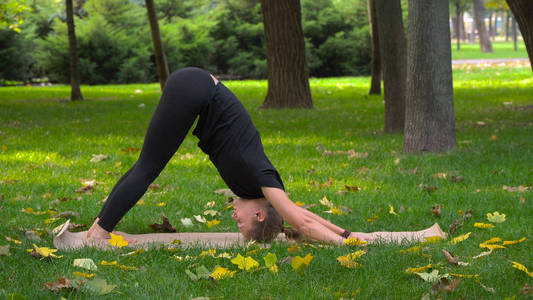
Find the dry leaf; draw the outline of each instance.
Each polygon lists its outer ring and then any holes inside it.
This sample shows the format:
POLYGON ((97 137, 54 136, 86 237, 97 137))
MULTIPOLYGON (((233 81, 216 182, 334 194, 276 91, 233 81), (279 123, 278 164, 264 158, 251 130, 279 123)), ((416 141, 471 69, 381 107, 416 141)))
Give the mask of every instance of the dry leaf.
POLYGON ((137 152, 141 150, 142 149, 138 148, 132 146, 130 147, 121 149, 121 152, 128 153, 133 153, 137 152))
POLYGON ((328 207, 332 207, 333 205, 333 204, 330 200, 329 201, 325 195, 321 200, 318 201, 323 205, 328 207))
POLYGON ((357 186, 353 186, 345 185, 346 192, 347 191, 356 192, 361 190, 361 188, 357 186))
POLYGON ((9 255, 9 251, 10 247, 9 245, 2 245, 4 246, 0 246, 0 256, 5 256, 9 255))
POLYGON ((521 185, 517 187, 513 187, 504 185, 502 189, 509 192, 525 192, 531 190, 531 187, 529 186, 525 186, 521 185))
POLYGON ((431 288, 430 293, 435 294, 441 292, 445 292, 450 293, 454 291, 458 285, 460 281, 460 278, 456 278, 451 282, 445 277, 439 279, 431 288))
POLYGON ((55 292, 62 292, 66 291, 77 290, 79 287, 79 283, 70 280, 62 277, 58 277, 58 281, 56 282, 48 282, 44 284, 45 288, 48 290, 55 292))
POLYGON ((109 157, 106 155, 101 154, 95 155, 97 154, 92 154, 92 159, 91 157, 90 162, 96 163, 107 159, 109 157))
POLYGON ((219 213, 221 212, 219 212, 215 210, 207 210, 203 212, 204 215, 208 215, 214 217, 221 214, 219 213))
POLYGON ((84 287, 84 289, 86 289, 96 294, 100 295, 104 295, 109 293, 118 285, 111 285, 106 282, 106 280, 98 278, 95 278, 95 279, 85 282, 84 287))
POLYGON ((287 251, 291 253, 298 252, 302 250, 300 246, 294 245, 290 247, 289 247, 287 251))
POLYGON ((193 226, 192 219, 188 218, 184 218, 180 219, 181 223, 186 227, 190 227, 193 226))
POLYGON ((480 254, 473 257, 473 259, 478 259, 478 258, 486 256, 491 254, 492 252, 492 250, 488 251, 482 252, 480 254))
POLYGON ((319 188, 330 187, 331 185, 332 187, 333 181, 332 177, 329 177, 328 181, 327 181, 322 184, 320 184, 319 188))
POLYGON ((458 229, 464 225, 464 222, 470 219, 472 215, 472 211, 470 210, 469 209, 466 213, 462 214, 462 211, 459 211, 459 215, 461 215, 461 218, 458 219, 453 222, 449 227, 449 234, 454 234, 458 229))
POLYGON ((203 217, 199 215, 194 215, 194 217, 198 222, 202 223, 206 223, 206 219, 203 217))
POLYGON ((457 265, 459 261, 459 259, 458 257, 454 257, 450 252, 443 248, 442 251, 445 256, 445 257, 449 263, 453 265, 457 265))
POLYGON ((443 206, 440 204, 436 204, 431 208, 431 212, 433 216, 440 218, 441 216, 441 211, 443 206))
POLYGON ((160 231, 170 233, 176 232, 176 230, 172 225, 166 216, 165 216, 163 212, 161 215, 162 219, 162 224, 154 223, 149 226, 155 231, 160 231))
POLYGON ((433 174, 432 177, 436 178, 445 179, 447 178, 448 174, 446 173, 435 173, 437 174, 433 174))
POLYGON ((533 290, 532 286, 527 283, 521 288, 521 292, 523 295, 530 296, 530 297, 533 296, 533 290))

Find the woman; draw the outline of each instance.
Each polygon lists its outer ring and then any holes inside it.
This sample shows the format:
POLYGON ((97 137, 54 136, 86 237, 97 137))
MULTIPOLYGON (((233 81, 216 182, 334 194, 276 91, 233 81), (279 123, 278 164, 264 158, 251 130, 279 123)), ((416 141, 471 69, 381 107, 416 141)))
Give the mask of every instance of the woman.
MULTIPOLYGON (((244 237, 259 241, 268 241, 276 237, 283 229, 283 220, 288 221, 297 232, 310 239, 336 244, 342 244, 346 238, 357 238, 363 240, 371 240, 377 236, 363 233, 351 233, 296 205, 286 196, 283 183, 277 171, 265 155, 259 134, 246 110, 233 93, 207 71, 196 68, 184 68, 173 73, 166 82, 160 101, 150 123, 138 161, 134 165, 114 186, 96 220, 87 233, 88 243, 104 243, 109 238, 109 234, 128 210, 132 208, 163 169, 184 140, 195 119, 199 116, 198 124, 192 133, 200 139, 198 145, 209 157, 228 186, 240 198, 235 200, 233 218, 237 223, 240 231, 244 237)), ((403 233, 405 237, 412 237, 414 233, 403 233)), ((420 231, 416 237, 420 238, 420 231)))

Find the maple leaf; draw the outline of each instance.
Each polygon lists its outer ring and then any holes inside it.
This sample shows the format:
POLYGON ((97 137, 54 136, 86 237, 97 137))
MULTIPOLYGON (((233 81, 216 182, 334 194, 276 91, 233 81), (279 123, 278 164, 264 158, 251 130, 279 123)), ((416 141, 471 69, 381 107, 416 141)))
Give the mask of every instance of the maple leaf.
POLYGON ((492 213, 487 213, 487 218, 489 222, 496 223, 501 223, 505 221, 506 220, 506 216, 505 214, 501 214, 497 211, 496 211, 492 213))
POLYGON ((329 201, 325 195, 321 200, 318 201, 323 205, 328 207, 332 207, 333 205, 333 204, 330 200, 329 201))
POLYGON ((349 238, 344 240, 344 244, 350 246, 359 246, 366 245, 367 243, 366 241, 360 240, 356 238, 349 238))
POLYGON ((198 222, 202 223, 206 223, 206 219, 203 217, 199 215, 194 215, 194 217, 198 222))
POLYGON ((462 242, 469 238, 469 237, 471 234, 471 232, 468 232, 468 233, 458 236, 454 238, 450 241, 450 244, 454 245, 460 242, 462 242))
POLYGON ((346 255, 337 257, 337 261, 343 266, 349 268, 356 268, 362 266, 359 262, 355 261, 359 258, 366 254, 366 251, 362 250, 358 250, 360 251, 353 252, 346 255))
POLYGON ((193 226, 192 219, 188 218, 184 218, 180 219, 180 220, 183 225, 183 226, 188 227, 189 227, 193 226))
POLYGON ((474 227, 482 229, 491 229, 495 227, 493 224, 482 223, 480 222, 475 222, 474 225, 474 227))
POLYGON ((232 277, 233 277, 236 272, 237 271, 229 271, 229 269, 222 267, 218 266, 220 267, 215 268, 215 270, 209 276, 215 280, 220 280, 225 278, 229 276, 232 277))
POLYGON ((58 277, 58 281, 56 282, 48 282, 44 284, 45 288, 48 290, 55 292, 60 292, 64 291, 77 290, 79 287, 79 283, 73 281, 62 277, 58 277))
POLYGON ((95 278, 95 279, 88 281, 84 283, 83 288, 93 293, 100 295, 104 295, 109 293, 115 289, 117 285, 112 285, 108 284, 106 280, 98 278, 95 278))
POLYGON ((304 257, 296 256, 292 259, 291 264, 292 268, 298 272, 302 271, 309 266, 314 257, 309 253, 304 257))
POLYGON ((167 219, 163 212, 161 215, 162 219, 162 224, 154 223, 149 226, 155 231, 160 231, 167 232, 171 233, 176 232, 176 229, 173 227, 168 218, 167 219))
POLYGON ((33 249, 28 249, 27 251, 37 258, 42 258, 40 259, 52 257, 55 258, 60 258, 64 256, 58 256, 54 254, 54 253, 58 251, 57 249, 53 249, 46 247, 39 247, 35 244, 33 244, 33 249))
POLYGON ((112 233, 110 233, 111 237, 108 241, 111 246, 119 247, 123 247, 128 245, 128 242, 120 235, 116 235, 112 233))
POLYGON ((220 221, 216 219, 212 219, 214 220, 207 221, 206 224, 207 228, 210 228, 219 224, 220 224, 220 221))
POLYGON ((75 266, 83 268, 88 270, 95 271, 97 270, 97 267, 93 260, 89 258, 83 258, 79 259, 74 259, 73 264, 73 266, 75 266))
POLYGON ((277 261, 277 257, 276 254, 275 254, 268 252, 266 256, 263 258, 265 262, 265 266, 268 267, 276 266, 275 265, 277 261))
POLYGON ((231 259, 231 262, 236 265, 237 265, 239 269, 247 271, 251 270, 258 267, 259 263, 255 260, 249 256, 245 257, 244 257, 240 254, 238 254, 235 258, 231 259))
POLYGON ((424 272, 425 273, 417 272, 413 272, 416 274, 421 277, 424 281, 433 283, 439 280, 443 277, 447 277, 448 275, 449 274, 439 275, 439 270, 434 270, 430 273, 424 272))

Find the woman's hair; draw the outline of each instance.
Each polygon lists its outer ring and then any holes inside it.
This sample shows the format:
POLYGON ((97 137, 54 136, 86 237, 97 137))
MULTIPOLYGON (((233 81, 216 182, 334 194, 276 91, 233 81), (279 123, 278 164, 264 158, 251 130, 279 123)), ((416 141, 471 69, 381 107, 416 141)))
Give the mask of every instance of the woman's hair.
POLYGON ((297 240, 301 238, 301 234, 293 228, 285 228, 283 225, 283 219, 275 209, 269 202, 265 208, 266 216, 263 222, 258 221, 256 220, 252 230, 251 231, 251 239, 260 242, 269 242, 275 238, 280 232, 284 232, 287 238, 297 240))

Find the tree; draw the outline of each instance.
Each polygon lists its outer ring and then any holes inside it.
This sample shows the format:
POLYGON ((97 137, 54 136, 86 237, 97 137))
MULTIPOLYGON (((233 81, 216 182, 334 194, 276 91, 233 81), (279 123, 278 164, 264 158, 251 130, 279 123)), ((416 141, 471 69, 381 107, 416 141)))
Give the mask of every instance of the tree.
POLYGON ((450 3, 453 7, 455 10, 455 17, 452 21, 454 30, 455 31, 456 43, 456 49, 460 51, 460 40, 465 37, 464 26, 463 16, 467 5, 466 0, 451 0, 450 3))
POLYGON ((404 136, 404 152, 412 153, 435 152, 440 152, 456 148, 451 59, 451 47, 449 23, 449 6, 447 1, 410 0, 408 10, 408 31, 409 35, 407 49, 408 55, 406 113, 404 136))
POLYGON ((383 74, 385 106, 385 132, 393 132, 402 131, 404 127, 405 111, 406 65, 407 61, 406 46, 406 40, 403 26, 401 5, 400 0, 376 0, 375 4, 378 27, 379 45, 382 63, 381 64, 383 74))
POLYGON ((0 30, 5 28, 13 30, 17 32, 21 32, 19 27, 23 22, 23 12, 31 9, 25 5, 25 0, 2 0, 0 3, 0 30))
POLYGON ((480 41, 481 51, 485 53, 492 53, 493 51, 491 40, 485 25, 485 9, 484 0, 473 0, 473 17, 476 28, 478 32, 480 41))
POLYGON ((73 12, 73 0, 66 0, 66 12, 67 18, 66 18, 68 30, 69 49, 70 65, 70 72, 71 94, 70 100, 73 101, 79 100, 83 100, 83 99, 80 87, 80 74, 78 66, 78 61, 77 44, 75 32, 75 28, 73 12))
POLYGON ((158 77, 160 84, 161 89, 163 89, 169 75, 169 70, 166 58, 164 51, 160 33, 159 28, 155 7, 154 0, 145 0, 151 31, 153 45, 157 68, 158 77))
POLYGON ((522 34, 531 64, 532 69, 533 71, 533 1, 529 0, 506 0, 509 7, 513 13, 513 14, 522 34))
POLYGON ((299 0, 286 0, 282 1, 274 0, 262 0, 261 7, 263 17, 267 63, 268 90, 266 98, 263 104, 263 108, 312 108, 313 105, 311 95, 308 77, 308 70, 305 51, 305 45, 301 21, 301 9, 299 0))
POLYGON ((369 94, 381 95, 381 61, 379 44, 379 40, 376 16, 375 4, 375 0, 368 0, 367 4, 368 8, 368 16, 370 28, 371 42, 372 59, 371 64, 371 85, 369 94))

